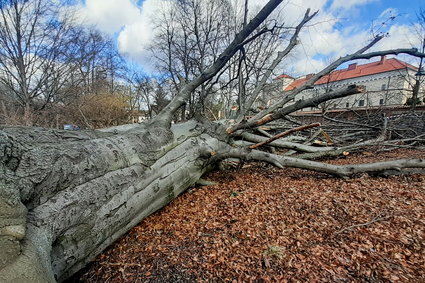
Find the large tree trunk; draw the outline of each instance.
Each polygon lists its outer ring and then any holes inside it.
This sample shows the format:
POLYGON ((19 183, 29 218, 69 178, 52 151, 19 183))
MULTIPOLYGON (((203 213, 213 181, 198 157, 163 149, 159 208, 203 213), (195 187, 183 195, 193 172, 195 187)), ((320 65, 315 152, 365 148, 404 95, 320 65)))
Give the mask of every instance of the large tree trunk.
POLYGON ((0 256, 0 282, 46 282, 63 281, 84 266, 109 245, 144 218, 165 205, 198 181, 200 177, 222 159, 235 158, 264 161, 280 167, 289 166, 324 172, 342 177, 365 172, 379 173, 400 172, 405 168, 425 168, 425 161, 416 159, 395 161, 364 165, 339 166, 271 154, 247 148, 231 146, 231 141, 223 125, 206 121, 191 121, 169 127, 158 122, 144 125, 117 127, 108 131, 90 131, 72 132, 22 127, 18 128, 6 127, 0 128, 0 248, 2 252, 0 256))
POLYGON ((0 275, 0 282, 43 282, 62 281, 77 271, 109 245, 145 217, 162 207, 195 183, 212 165, 200 155, 205 148, 215 151, 227 146, 226 137, 215 138, 215 125, 191 121, 173 126, 171 130, 157 125, 135 127, 119 133, 97 132, 71 132, 25 128, 4 128, 0 140, 0 154, 3 176, 1 180, 0 209, 0 244, 2 269, 0 275))

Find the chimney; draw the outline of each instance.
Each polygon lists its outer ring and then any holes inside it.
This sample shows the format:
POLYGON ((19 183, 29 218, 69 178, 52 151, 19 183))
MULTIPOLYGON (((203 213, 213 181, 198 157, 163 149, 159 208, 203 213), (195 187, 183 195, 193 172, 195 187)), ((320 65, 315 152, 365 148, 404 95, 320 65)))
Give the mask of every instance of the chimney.
POLYGON ((313 73, 314 74, 310 74, 306 75, 306 78, 307 80, 313 77, 315 74, 313 73))
POLYGON ((384 55, 382 56, 381 57, 379 65, 380 64, 381 65, 385 63, 386 61, 386 56, 384 55))
POLYGON ((353 63, 349 65, 347 70, 355 70, 357 66, 357 63, 353 63))

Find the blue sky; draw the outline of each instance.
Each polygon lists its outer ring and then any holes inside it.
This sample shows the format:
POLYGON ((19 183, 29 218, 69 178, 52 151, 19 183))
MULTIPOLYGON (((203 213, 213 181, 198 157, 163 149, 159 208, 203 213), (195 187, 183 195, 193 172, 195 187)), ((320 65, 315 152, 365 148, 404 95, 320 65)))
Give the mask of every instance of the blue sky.
MULTIPOLYGON (((301 41, 290 60, 284 65, 291 66, 285 71, 294 75, 316 72, 337 57, 350 53, 366 44, 377 32, 388 32, 389 36, 376 45, 375 50, 402 47, 420 47, 420 39, 417 35, 417 14, 420 8, 425 9, 425 0, 291 0, 285 0, 282 6, 285 23, 293 25, 299 21, 307 8, 321 11, 315 20, 316 24, 304 30, 300 37, 301 41), (394 20, 388 20, 393 16, 394 20)), ((81 17, 89 24, 96 24, 100 30, 113 36, 121 53, 126 55, 129 60, 142 67, 148 72, 154 72, 151 57, 146 49, 153 36, 153 22, 167 0, 76 0, 78 3, 76 8, 81 17)), ((249 0, 250 8, 257 7, 265 4, 268 0, 249 0)), ((244 0, 230 0, 242 4, 244 0)))

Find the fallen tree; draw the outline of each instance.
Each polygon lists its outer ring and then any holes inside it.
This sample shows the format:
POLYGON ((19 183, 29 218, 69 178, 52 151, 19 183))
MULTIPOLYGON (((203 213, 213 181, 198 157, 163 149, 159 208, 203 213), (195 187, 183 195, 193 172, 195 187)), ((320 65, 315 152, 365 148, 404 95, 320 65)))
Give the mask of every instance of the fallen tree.
MULTIPOLYGON (((234 40, 205 72, 183 86, 178 94, 155 118, 142 124, 121 126, 100 131, 83 131, 71 132, 49 129, 21 127, 1 127, 0 138, 1 177, 0 188, 0 282, 46 282, 63 281, 80 269, 114 241, 145 217, 165 205, 199 180, 203 174, 216 166, 218 162, 227 158, 262 161, 281 167, 290 166, 323 172, 342 177, 347 177, 360 173, 383 173, 402 172, 408 168, 425 168, 425 160, 411 159, 362 165, 340 166, 269 153, 249 148, 245 145, 235 146, 234 140, 245 133, 253 135, 252 131, 258 126, 274 121, 305 107, 312 106, 327 100, 346 96, 364 91, 363 86, 352 86, 325 94, 316 98, 284 106, 290 99, 285 98, 274 106, 261 112, 247 122, 241 117, 235 121, 211 122, 201 117, 184 123, 171 124, 174 115, 185 103, 196 88, 216 75, 234 54, 248 42, 256 39, 254 32, 282 0, 271 0, 236 36, 234 40)), ((310 86, 324 75, 348 60, 373 57, 375 53, 363 53, 381 38, 377 37, 372 43, 353 54, 339 59, 314 77, 305 85, 293 91, 289 98, 310 86)), ((298 33, 316 14, 307 11, 292 35, 286 54, 295 46, 298 33)), ((422 53, 410 49, 381 51, 378 55, 404 53, 424 57, 422 53)), ((315 149, 310 146, 292 144, 292 149, 311 153, 315 149)), ((279 141, 265 141, 267 145, 279 144, 279 141)), ((259 85, 254 92, 256 96, 259 92, 259 85)), ((278 61, 284 57, 279 53, 278 61)), ((272 67, 276 67, 276 60, 272 67)))

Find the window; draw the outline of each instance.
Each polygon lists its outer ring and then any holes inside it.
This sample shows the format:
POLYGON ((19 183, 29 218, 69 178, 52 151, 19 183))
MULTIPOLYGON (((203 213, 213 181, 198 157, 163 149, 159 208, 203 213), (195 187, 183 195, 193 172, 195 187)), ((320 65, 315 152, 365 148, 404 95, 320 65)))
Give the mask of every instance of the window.
POLYGON ((346 103, 346 108, 349 108, 349 102, 346 103))
POLYGON ((381 90, 385 90, 386 88, 386 84, 382 84, 381 89, 381 90))
POLYGON ((380 99, 379 104, 382 105, 384 104, 384 99, 380 99))
POLYGON ((334 103, 333 108, 337 108, 337 104, 335 104, 334 103))
POLYGON ((363 100, 359 100, 358 106, 359 104, 360 108, 362 106, 364 106, 364 102, 366 101, 363 100))

